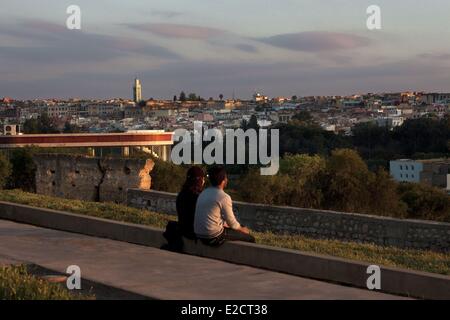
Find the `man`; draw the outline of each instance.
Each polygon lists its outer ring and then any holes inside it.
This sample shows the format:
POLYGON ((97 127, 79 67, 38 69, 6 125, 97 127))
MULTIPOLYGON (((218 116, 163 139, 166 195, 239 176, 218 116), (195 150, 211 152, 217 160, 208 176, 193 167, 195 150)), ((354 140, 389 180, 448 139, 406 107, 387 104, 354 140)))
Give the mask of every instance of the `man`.
POLYGON ((211 186, 203 191, 197 200, 194 223, 194 231, 198 238, 205 244, 215 246, 221 245, 225 240, 234 241, 238 241, 255 242, 255 238, 250 235, 249 229, 243 226, 237 221, 232 209, 232 198, 223 190, 227 187, 228 180, 226 172, 224 168, 219 166, 214 166, 208 172, 208 174, 211 186))

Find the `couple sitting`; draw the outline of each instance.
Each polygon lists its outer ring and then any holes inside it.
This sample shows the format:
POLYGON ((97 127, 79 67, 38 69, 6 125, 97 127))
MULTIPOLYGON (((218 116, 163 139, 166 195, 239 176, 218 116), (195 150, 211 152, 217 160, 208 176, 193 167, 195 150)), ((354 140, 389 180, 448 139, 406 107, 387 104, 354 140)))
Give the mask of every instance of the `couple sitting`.
POLYGON ((176 203, 179 225, 182 235, 190 239, 200 239, 204 244, 212 246, 218 246, 227 241, 238 241, 255 242, 255 238, 250 235, 249 229, 241 225, 237 220, 233 212, 231 196, 224 192, 228 182, 227 174, 224 168, 216 165, 208 170, 208 175, 211 186, 203 190, 205 183, 205 175, 203 170, 199 167, 192 167, 188 170, 186 182, 177 197, 176 203))

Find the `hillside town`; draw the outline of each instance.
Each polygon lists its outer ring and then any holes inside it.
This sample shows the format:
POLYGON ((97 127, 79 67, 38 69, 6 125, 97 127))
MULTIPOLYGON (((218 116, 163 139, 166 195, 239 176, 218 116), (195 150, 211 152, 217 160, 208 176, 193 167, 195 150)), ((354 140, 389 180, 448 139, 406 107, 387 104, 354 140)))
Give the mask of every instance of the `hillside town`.
POLYGON ((268 97, 260 93, 255 93, 252 98, 247 100, 233 99, 224 99, 222 95, 216 98, 203 99, 192 93, 187 95, 183 92, 171 100, 157 100, 153 99, 143 100, 140 82, 136 79, 133 89, 133 99, 119 99, 97 100, 75 99, 64 100, 54 99, 30 100, 24 101, 7 98, 0 99, 0 125, 13 124, 23 124, 26 120, 36 118, 45 113, 62 128, 67 122, 82 129, 83 132, 101 132, 162 129, 172 131, 178 128, 191 129, 194 121, 201 121, 211 127, 220 128, 235 128, 241 125, 242 120, 249 120, 252 115, 256 116, 260 127, 266 127, 289 122, 295 114, 301 111, 308 111, 319 125, 327 131, 349 135, 353 126, 360 123, 373 122, 380 126, 391 128, 402 125, 406 119, 426 117, 443 118, 450 110, 450 93, 435 93, 413 92, 368 94, 345 96, 268 97))

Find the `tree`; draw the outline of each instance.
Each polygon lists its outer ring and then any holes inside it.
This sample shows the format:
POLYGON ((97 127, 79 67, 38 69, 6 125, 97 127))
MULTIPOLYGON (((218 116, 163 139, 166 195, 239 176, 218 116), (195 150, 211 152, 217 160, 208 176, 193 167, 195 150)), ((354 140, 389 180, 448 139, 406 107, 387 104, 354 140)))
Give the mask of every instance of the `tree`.
POLYGON ((402 201, 406 203, 408 207, 408 218, 417 219, 427 219, 438 221, 450 222, 450 196, 443 191, 437 188, 421 184, 411 183, 401 183, 398 189, 402 201))
POLYGON ((182 166, 160 160, 161 159, 154 158, 155 166, 151 173, 152 183, 152 189, 161 191, 177 193, 180 191, 186 177, 187 170, 182 166))
POLYGON ((324 205, 326 209, 348 212, 352 212, 363 213, 367 208, 367 204, 370 203, 370 193, 368 187, 368 181, 373 178, 371 173, 362 159, 356 151, 349 149, 339 149, 332 152, 331 156, 327 162, 324 183, 324 195, 325 201, 324 205))
POLYGON ((188 96, 188 100, 191 101, 196 101, 200 99, 200 97, 199 97, 194 93, 190 93, 188 96))
POLYGON ((180 94, 179 100, 183 102, 187 101, 186 95, 184 91, 183 90, 180 94))
POLYGON ((368 207, 363 213, 375 214, 385 216, 392 216, 400 218, 407 218, 407 205, 402 201, 398 192, 398 183, 394 181, 388 172, 382 168, 378 168, 376 174, 372 175, 372 179, 368 181, 368 189, 371 195, 368 207))
POLYGON ((79 133, 81 132, 80 128, 74 125, 73 125, 68 121, 66 121, 63 129, 63 133, 79 133))
POLYGON ((252 115, 248 121, 244 119, 241 123, 241 128, 244 130, 254 129, 258 131, 260 128, 256 115, 252 115))
POLYGON ((221 94, 219 96, 221 102, 223 100, 224 96, 225 95, 221 94))
POLYGON ((23 148, 25 149, 18 149, 14 150, 11 156, 12 172, 9 183, 11 188, 18 188, 30 192, 34 192, 36 187, 35 186, 35 182, 36 166, 33 160, 33 151, 30 149, 23 148))
POLYGON ((295 102, 299 99, 298 98, 295 94, 294 96, 292 96, 291 100, 295 102))
POLYGON ((317 126, 317 124, 311 114, 307 111, 301 111, 297 113, 292 117, 292 122, 297 125, 310 126, 317 126))
POLYGON ((177 97, 178 96, 174 95, 173 100, 175 103, 177 101, 177 97))
POLYGON ((29 134, 47 134, 58 133, 57 127, 53 120, 48 117, 47 113, 43 113, 36 119, 27 119, 24 124, 23 127, 24 133, 29 134))
POLYGON ((5 187, 11 173, 11 165, 6 156, 2 153, 0 153, 0 189, 2 189, 5 187))

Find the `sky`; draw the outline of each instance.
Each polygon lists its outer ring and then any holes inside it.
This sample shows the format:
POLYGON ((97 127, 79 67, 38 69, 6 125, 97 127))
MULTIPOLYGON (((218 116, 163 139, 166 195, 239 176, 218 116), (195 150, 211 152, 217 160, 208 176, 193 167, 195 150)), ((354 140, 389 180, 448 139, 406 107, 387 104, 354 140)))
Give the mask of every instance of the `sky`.
POLYGON ((169 99, 183 91, 196 93, 205 98, 223 96, 247 99, 256 91, 271 96, 343 95, 372 92, 419 91, 450 92, 450 0, 323 0, 126 0, 16 0, 2 1, 0 13, 0 95, 20 99, 51 98, 131 98, 133 78, 140 77, 145 98, 169 99), (371 4, 381 7, 382 30, 369 30, 366 25, 368 15, 366 11, 371 4), (67 8, 71 5, 78 5, 81 10, 81 30, 70 30, 66 28, 67 8))

